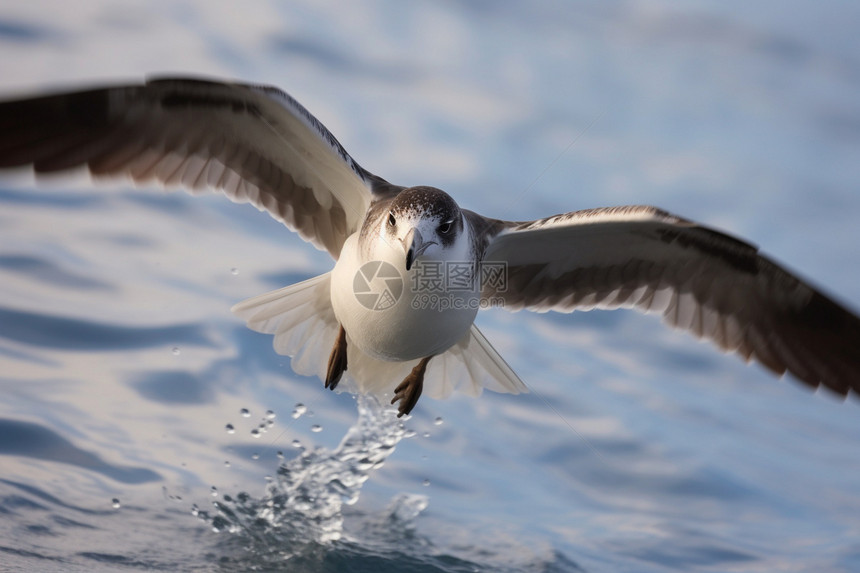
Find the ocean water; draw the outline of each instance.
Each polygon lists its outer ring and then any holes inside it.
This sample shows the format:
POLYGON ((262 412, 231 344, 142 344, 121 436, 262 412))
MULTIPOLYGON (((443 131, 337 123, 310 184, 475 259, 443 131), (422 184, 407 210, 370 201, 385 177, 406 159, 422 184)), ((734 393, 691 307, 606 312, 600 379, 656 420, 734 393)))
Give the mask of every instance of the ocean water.
MULTIPOLYGON (((663 326, 657 318, 624 311, 542 315, 486 311, 477 323, 532 390, 531 394, 422 399, 411 418, 401 422, 371 399, 324 391, 321 381, 294 374, 267 337, 250 331, 228 311, 237 301, 329 270, 331 261, 265 215, 217 197, 134 187, 123 179, 92 184, 82 173, 42 179, 7 171, 0 183, 0 571, 423 571, 427 572, 730 571, 857 571, 860 563, 860 402, 809 391, 663 326)), ((447 190, 464 206, 498 218, 527 219, 584 207, 650 203, 744 237, 855 309, 860 307, 860 43, 860 6, 846 2, 587 1, 577 2, 249 2, 57 2, 0 3, 0 90, 5 95, 161 74, 206 75, 279 85, 319 117, 363 166, 398 184, 431 184, 447 190)))

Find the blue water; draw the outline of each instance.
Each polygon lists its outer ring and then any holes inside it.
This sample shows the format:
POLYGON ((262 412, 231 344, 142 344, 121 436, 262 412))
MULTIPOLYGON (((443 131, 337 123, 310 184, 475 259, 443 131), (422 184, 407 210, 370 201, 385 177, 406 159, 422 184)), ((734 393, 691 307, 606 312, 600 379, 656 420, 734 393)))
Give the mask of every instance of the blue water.
MULTIPOLYGON (((626 312, 534 315, 493 310, 478 316, 483 330, 534 392, 422 402, 403 428, 369 404, 323 390, 320 381, 295 375, 266 336, 249 331, 228 310, 236 301, 327 271, 332 262, 263 214, 218 198, 133 188, 121 179, 94 187, 78 175, 39 182, 19 172, 0 178, 0 570, 124 571, 139 570, 442 571, 860 571, 860 402, 814 394, 662 326, 657 318, 626 312), (365 468, 354 453, 382 456, 365 468)), ((855 308, 860 307, 860 35, 860 5, 847 2, 540 2, 289 2, 140 2, 93 1, 0 4, 0 89, 5 93, 163 73, 215 75, 280 85, 319 116, 363 166, 399 184, 432 184, 450 191, 462 205, 499 218, 527 219, 577 208, 648 202, 746 238, 855 308)))

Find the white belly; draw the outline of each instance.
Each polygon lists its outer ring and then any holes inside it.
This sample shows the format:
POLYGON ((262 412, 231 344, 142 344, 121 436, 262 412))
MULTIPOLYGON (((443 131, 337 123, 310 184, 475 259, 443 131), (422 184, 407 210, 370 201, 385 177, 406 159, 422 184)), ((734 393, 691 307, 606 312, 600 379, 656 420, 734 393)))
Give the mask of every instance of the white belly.
POLYGON ((362 264, 358 253, 356 233, 347 239, 333 271, 331 286, 331 297, 335 315, 351 339, 361 350, 378 359, 389 361, 405 361, 438 354, 445 351, 466 335, 476 316, 480 299, 477 287, 469 290, 441 289, 422 280, 419 265, 407 273, 403 257, 362 264))

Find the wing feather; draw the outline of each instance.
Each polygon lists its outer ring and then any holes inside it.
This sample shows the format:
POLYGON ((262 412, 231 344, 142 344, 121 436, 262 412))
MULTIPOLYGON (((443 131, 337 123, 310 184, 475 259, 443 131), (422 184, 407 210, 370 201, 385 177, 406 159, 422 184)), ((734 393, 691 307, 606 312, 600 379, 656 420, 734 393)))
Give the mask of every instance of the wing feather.
POLYGON ((652 207, 631 206, 573 212, 530 222, 487 221, 484 227, 490 229, 483 260, 507 264, 507 280, 502 287, 486 283, 481 296, 503 298, 505 308, 569 312, 582 309, 632 307, 642 311, 661 313, 667 323, 710 341, 726 352, 735 352, 748 361, 754 358, 779 376, 787 371, 810 386, 824 385, 844 397, 851 390, 860 394, 860 317, 758 252, 756 246, 652 207))
POLYGON ((187 79, 154 79, 143 84, 96 88, 0 103, 0 168, 31 165, 38 174, 86 166, 96 176, 126 175, 139 182, 155 180, 170 186, 183 186, 193 190, 214 186, 235 202, 248 202, 269 213, 310 242, 337 257, 345 237, 358 229, 372 200, 396 194, 401 189, 362 169, 323 125, 288 94, 271 87, 187 79))

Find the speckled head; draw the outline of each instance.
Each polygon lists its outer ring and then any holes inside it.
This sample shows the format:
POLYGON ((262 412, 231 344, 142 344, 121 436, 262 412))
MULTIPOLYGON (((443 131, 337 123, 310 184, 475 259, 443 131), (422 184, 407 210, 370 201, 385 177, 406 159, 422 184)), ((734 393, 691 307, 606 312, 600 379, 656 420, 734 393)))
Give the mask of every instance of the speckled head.
POLYGON ((458 235, 462 227, 462 218, 460 208, 451 196, 439 189, 427 186, 418 186, 403 190, 394 200, 391 205, 389 211, 395 220, 423 218, 435 220, 436 224, 446 232, 438 234, 442 244, 446 246, 458 235))
POLYGON ((426 216, 446 220, 457 218, 460 212, 459 206, 448 194, 437 188, 426 186, 416 186, 404 190, 394 199, 390 209, 396 216, 426 216))

